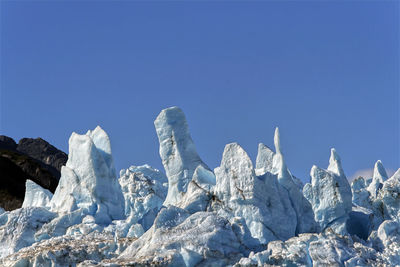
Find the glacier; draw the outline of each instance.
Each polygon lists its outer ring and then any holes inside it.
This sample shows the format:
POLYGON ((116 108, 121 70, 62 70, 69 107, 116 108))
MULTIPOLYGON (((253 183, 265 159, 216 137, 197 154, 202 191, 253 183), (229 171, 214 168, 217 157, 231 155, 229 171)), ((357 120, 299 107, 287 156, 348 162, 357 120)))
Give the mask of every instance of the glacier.
POLYGON ((342 235, 346 233, 346 224, 350 212, 352 208, 352 197, 351 188, 341 166, 341 161, 335 149, 331 149, 331 154, 327 170, 322 169, 314 165, 311 170, 310 174, 311 178, 311 183, 306 184, 303 189, 304 195, 312 205, 315 215, 315 219, 319 224, 322 231, 328 227, 332 228, 338 233, 342 235))
POLYGON ((212 208, 223 217, 230 218, 238 217, 244 219, 244 227, 247 227, 252 237, 258 241, 255 243, 249 238, 244 239, 245 244, 248 246, 262 245, 276 239, 286 239, 294 235, 297 221, 295 212, 290 203, 288 192, 279 184, 277 177, 268 173, 261 176, 256 176, 252 163, 246 152, 236 142, 225 146, 220 168, 215 169, 216 179, 216 184, 214 191, 216 198, 213 202, 212 208), (285 221, 284 225, 279 222, 285 221))
POLYGON ((160 145, 159 153, 168 179, 168 191, 167 196, 164 202, 165 205, 178 203, 186 192, 189 184, 197 167, 201 166, 206 169, 209 169, 200 158, 190 135, 187 122, 183 111, 177 107, 171 107, 161 111, 154 122, 155 127, 160 145))
POLYGON ((69 142, 69 159, 61 171, 61 177, 54 195, 28 179, 23 207, 12 211, 0 210, 0 266, 210 266, 400 266, 400 169, 389 178, 381 161, 375 162, 373 178, 359 177, 349 183, 336 150, 332 148, 327 169, 312 165, 309 182, 305 184, 291 173, 286 163, 282 148, 279 129, 275 129, 273 150, 260 142, 254 164, 245 150, 237 143, 226 144, 219 165, 212 170, 200 157, 190 134, 186 117, 179 107, 171 107, 161 111, 154 122, 159 144, 159 152, 165 173, 148 165, 134 165, 120 171, 118 177, 114 165, 110 137, 100 126, 83 134, 72 133, 69 142))
POLYGON ((26 189, 24 199, 24 201, 22 205, 23 208, 30 207, 45 207, 49 205, 51 198, 52 200, 53 194, 48 190, 43 188, 39 185, 32 181, 28 179, 27 178, 25 187, 26 189))
POLYGON ((51 210, 60 213, 65 213, 80 209, 83 213, 93 215, 99 224, 108 223, 114 219, 120 219, 124 218, 124 200, 120 185, 117 179, 112 157, 110 141, 108 136, 101 127, 96 127, 93 131, 89 131, 83 135, 72 133, 69 142, 69 156, 66 165, 62 167, 59 184, 50 203, 51 210))

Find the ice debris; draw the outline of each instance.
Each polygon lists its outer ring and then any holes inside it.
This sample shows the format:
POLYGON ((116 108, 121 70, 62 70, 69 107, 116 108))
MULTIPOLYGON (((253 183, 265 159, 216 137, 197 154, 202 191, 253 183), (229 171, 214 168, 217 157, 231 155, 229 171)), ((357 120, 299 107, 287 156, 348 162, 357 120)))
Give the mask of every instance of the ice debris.
POLYGON ((126 170, 121 170, 119 180, 125 201, 125 216, 131 219, 132 223, 139 223, 145 231, 149 229, 162 206, 167 194, 167 178, 163 173, 156 169, 154 169, 148 165, 144 165, 142 166, 132 166, 126 170))
POLYGON ((21 248, 29 246, 37 241, 35 238, 35 232, 45 224, 55 218, 57 214, 52 212, 45 208, 41 207, 28 207, 10 211, 12 212, 6 212, 0 215, 0 258, 4 257, 21 249, 21 248))
POLYGON ((226 266, 234 263, 242 257, 240 251, 240 244, 228 221, 210 212, 198 212, 191 215, 182 209, 170 206, 161 210, 152 228, 148 231, 139 239, 131 244, 121 255, 118 259, 111 261, 115 264, 123 264, 128 263, 134 259, 136 264, 149 265, 188 266, 193 266, 200 264, 206 266, 226 266))

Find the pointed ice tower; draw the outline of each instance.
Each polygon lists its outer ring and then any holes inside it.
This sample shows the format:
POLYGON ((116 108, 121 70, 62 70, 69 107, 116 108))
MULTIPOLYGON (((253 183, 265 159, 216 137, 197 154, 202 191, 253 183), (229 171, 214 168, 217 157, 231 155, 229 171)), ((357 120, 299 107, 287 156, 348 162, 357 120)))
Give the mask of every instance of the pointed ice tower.
POLYGON ((386 171, 381 161, 379 160, 375 163, 373 177, 371 182, 367 189, 370 193, 372 198, 376 198, 379 190, 382 188, 383 184, 388 178, 386 171))
POLYGON ((61 170, 61 177, 58 186, 50 203, 51 210, 61 213, 67 213, 81 208, 83 214, 89 214, 95 216, 97 223, 106 224, 112 220, 124 218, 124 200, 120 186, 117 179, 111 153, 111 146, 109 138, 103 129, 98 126, 93 131, 89 131, 84 135, 73 133, 69 140, 69 157, 65 167, 64 165, 61 170))
POLYGON ((329 226, 338 233, 342 234, 346 234, 346 224, 349 214, 352 209, 352 195, 350 186, 341 166, 341 161, 335 149, 331 149, 331 153, 328 170, 321 169, 314 165, 311 170, 311 184, 306 184, 303 190, 305 197, 311 202, 315 215, 315 220, 320 224, 321 230, 325 230, 329 226))
MULTIPOLYGON (((219 215, 233 221, 237 218, 243 218, 242 227, 247 227, 252 237, 257 240, 258 244, 264 245, 273 240, 285 240, 295 235, 297 221, 295 212, 292 206, 286 189, 281 186, 277 180, 276 176, 268 172, 258 176, 255 173, 252 162, 248 155, 240 145, 236 143, 226 144, 223 154, 220 166, 214 169, 216 177, 216 185, 214 188, 214 192, 216 199, 213 203, 212 208, 219 215)), ((243 242, 249 247, 254 246, 250 238, 244 238, 243 242)))
POLYGON ((310 203, 303 195, 302 191, 295 182, 293 177, 287 167, 281 149, 279 128, 277 127, 275 131, 274 138, 274 143, 276 152, 273 157, 272 173, 277 175, 279 183, 288 191, 291 202, 294 209, 296 213, 297 221, 296 234, 314 232, 318 232, 318 226, 314 219, 314 213, 312 207, 310 203))
POLYGON ((182 199, 188 188, 189 183, 191 182, 196 169, 196 168, 200 166, 209 171, 209 169, 200 158, 190 135, 186 119, 182 110, 177 107, 171 107, 161 111, 154 122, 160 145, 159 151, 166 174, 168 178, 168 193, 164 203, 164 205, 177 205, 182 199))

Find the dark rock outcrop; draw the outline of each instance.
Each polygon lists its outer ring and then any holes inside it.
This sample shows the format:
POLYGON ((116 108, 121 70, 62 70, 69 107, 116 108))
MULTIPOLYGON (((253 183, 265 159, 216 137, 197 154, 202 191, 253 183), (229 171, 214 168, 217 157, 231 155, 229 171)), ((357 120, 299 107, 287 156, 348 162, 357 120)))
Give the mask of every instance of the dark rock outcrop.
POLYGON ((3 135, 0 135, 0 150, 11 150, 15 151, 17 149, 17 145, 15 141, 11 138, 3 135))
POLYGON ((23 153, 33 158, 53 167, 60 172, 62 166, 66 164, 68 158, 67 154, 59 150, 55 147, 50 144, 46 141, 40 138, 32 139, 34 138, 24 138, 19 141, 17 148, 18 151, 23 153))
POLYGON ((26 138, 21 139, 18 144, 11 138, 6 136, 0 136, 0 206, 6 210, 12 210, 21 207, 24 198, 25 190, 25 181, 29 179, 52 192, 54 192, 58 184, 61 166, 65 165, 67 158, 67 154, 59 150, 41 138, 34 139, 26 138))
POLYGON ((25 192, 25 187, 26 173, 22 171, 20 167, 13 163, 9 158, 0 156, 0 206, 6 210, 12 210, 21 207, 22 205, 25 192))

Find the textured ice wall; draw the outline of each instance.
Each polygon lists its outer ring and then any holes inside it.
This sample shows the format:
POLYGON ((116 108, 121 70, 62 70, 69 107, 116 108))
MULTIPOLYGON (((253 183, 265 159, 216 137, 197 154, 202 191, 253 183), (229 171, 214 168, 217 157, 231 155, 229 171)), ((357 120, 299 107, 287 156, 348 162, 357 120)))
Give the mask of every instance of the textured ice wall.
POLYGON ((117 179, 111 153, 111 145, 108 135, 98 126, 93 130, 84 135, 73 133, 69 140, 69 156, 66 165, 62 167, 60 181, 58 186, 50 203, 51 210, 60 213, 68 213, 75 210, 80 209, 86 214, 94 215, 97 223, 103 224, 107 224, 116 219, 122 219, 125 217, 124 210, 124 200, 120 186, 117 179))
POLYGON ((187 189, 190 182, 197 167, 201 166, 206 169, 209 169, 203 162, 198 155, 194 144, 190 135, 185 116, 181 109, 177 107, 171 107, 161 111, 154 122, 160 145, 159 153, 168 179, 168 193, 164 203, 164 205, 172 204, 173 205, 179 203, 187 189))
POLYGON ((311 170, 311 184, 306 184, 304 187, 304 195, 309 200, 312 205, 313 210, 315 214, 315 219, 323 230, 329 226, 339 233, 344 234, 346 233, 346 223, 348 216, 352 209, 352 194, 350 186, 341 166, 341 161, 335 149, 331 149, 331 154, 328 169, 326 170, 313 166, 311 170))
POLYGON ((32 181, 28 179, 26 181, 26 189, 25 194, 24 201, 22 205, 23 208, 30 207, 46 207, 49 203, 53 195, 49 190, 43 188, 39 185, 32 181))

